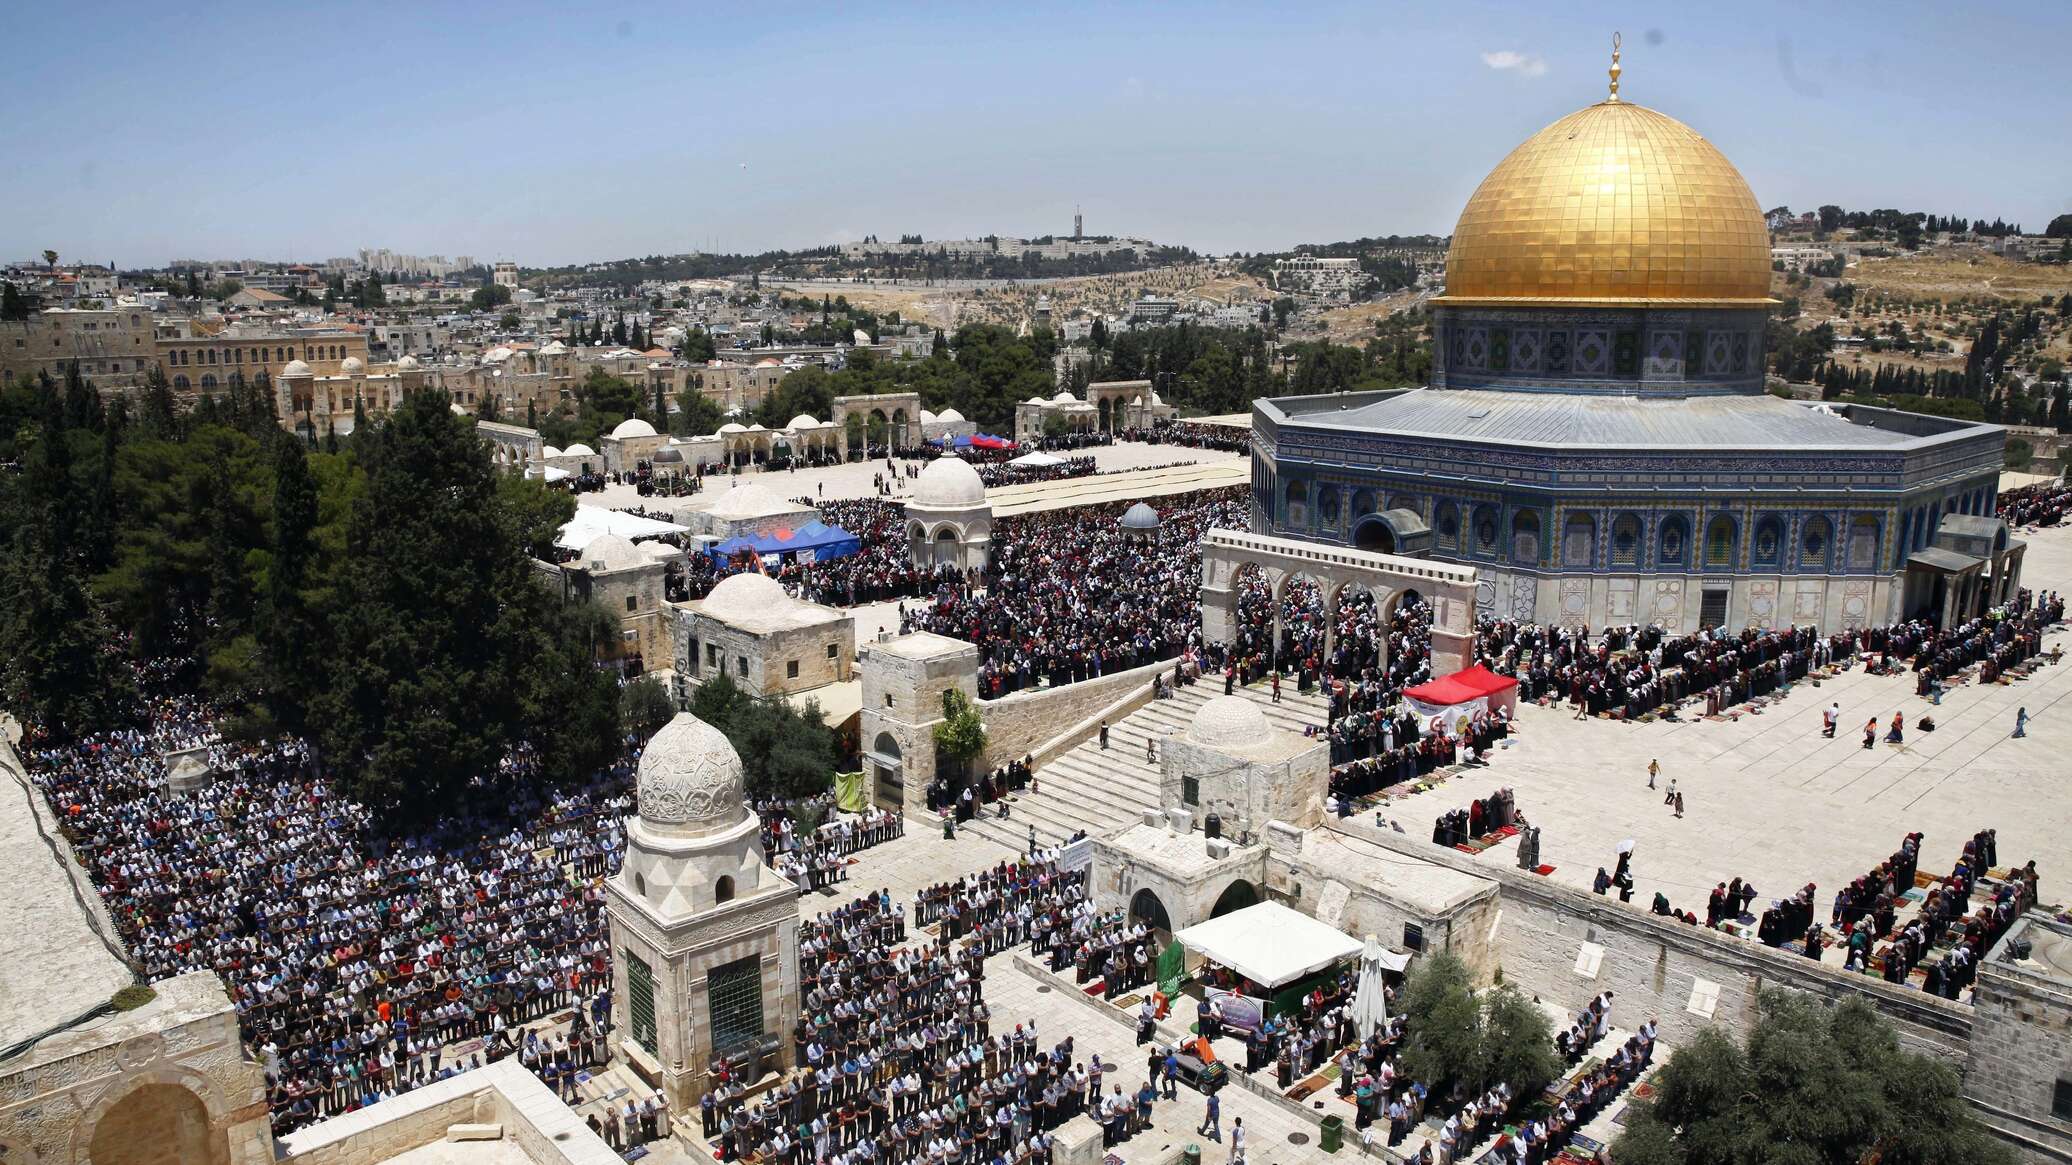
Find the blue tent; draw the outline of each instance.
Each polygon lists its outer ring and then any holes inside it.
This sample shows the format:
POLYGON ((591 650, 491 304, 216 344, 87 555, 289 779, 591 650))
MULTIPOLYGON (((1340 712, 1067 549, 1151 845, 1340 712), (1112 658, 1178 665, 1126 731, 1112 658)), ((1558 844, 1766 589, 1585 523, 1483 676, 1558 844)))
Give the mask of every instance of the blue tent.
POLYGON ((760 556, 780 556, 810 551, 809 560, 836 558, 856 553, 860 548, 860 539, 854 534, 815 519, 794 530, 788 538, 763 535, 730 539, 713 545, 709 552, 716 558, 723 560, 743 551, 751 551, 760 556))

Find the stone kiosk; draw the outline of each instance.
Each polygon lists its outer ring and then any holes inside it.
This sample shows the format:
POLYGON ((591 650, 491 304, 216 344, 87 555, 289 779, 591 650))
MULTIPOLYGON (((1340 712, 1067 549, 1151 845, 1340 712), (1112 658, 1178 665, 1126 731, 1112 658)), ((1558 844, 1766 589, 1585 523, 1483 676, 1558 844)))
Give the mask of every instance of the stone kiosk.
POLYGON ((767 865, 757 819, 746 805, 741 759, 723 733, 688 713, 681 713, 651 738, 638 766, 637 815, 626 822, 627 847, 622 869, 605 883, 614 948, 612 1005, 618 1056, 663 1094, 674 1115, 696 1112, 713 1066, 722 1058, 741 1067, 750 1082, 769 1071, 789 1068, 798 994, 796 889, 767 865))

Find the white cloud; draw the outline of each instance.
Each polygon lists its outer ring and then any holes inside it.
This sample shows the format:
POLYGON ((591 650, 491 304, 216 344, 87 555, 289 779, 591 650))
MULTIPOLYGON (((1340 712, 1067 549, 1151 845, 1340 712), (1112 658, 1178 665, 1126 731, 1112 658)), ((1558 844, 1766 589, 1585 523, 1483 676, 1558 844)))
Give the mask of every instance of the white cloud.
POLYGON ((1488 68, 1499 71, 1511 71, 1528 78, 1537 78, 1547 71, 1546 61, 1538 55, 1530 55, 1511 50, 1480 53, 1481 60, 1488 68))

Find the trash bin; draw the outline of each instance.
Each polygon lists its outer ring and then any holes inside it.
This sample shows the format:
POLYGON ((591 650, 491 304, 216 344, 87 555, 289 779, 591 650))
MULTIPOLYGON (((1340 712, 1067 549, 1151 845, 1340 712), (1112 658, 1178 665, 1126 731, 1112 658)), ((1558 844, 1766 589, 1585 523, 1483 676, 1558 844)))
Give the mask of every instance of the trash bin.
POLYGON ((1342 1147, 1344 1135, 1344 1122, 1341 1116, 1334 1114, 1323 1117, 1319 1146, 1322 1151, 1328 1153, 1335 1153, 1342 1147))
POLYGON ((1200 1143, 1189 1143, 1183 1148, 1182 1165, 1201 1165, 1202 1151, 1200 1143))

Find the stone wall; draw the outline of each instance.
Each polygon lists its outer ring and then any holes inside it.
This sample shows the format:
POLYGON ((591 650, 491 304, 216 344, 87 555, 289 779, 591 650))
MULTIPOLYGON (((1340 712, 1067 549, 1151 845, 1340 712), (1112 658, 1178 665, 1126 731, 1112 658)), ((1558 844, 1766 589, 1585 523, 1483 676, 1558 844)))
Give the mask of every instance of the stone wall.
POLYGON ((1673 1047, 1687 1042, 1711 1022, 1738 1033, 1749 1029, 1759 988, 1778 986, 1802 990, 1831 1001, 1854 994, 1866 999, 1891 1021, 1905 1046, 1962 1064, 1972 1034, 1973 1008, 1702 928, 1658 918, 1637 904, 1627 904, 1398 835, 1349 819, 1327 827, 1407 856, 1485 878, 1500 885, 1498 912, 1485 927, 1455 925, 1457 943, 1485 942, 1484 967, 1561 1009, 1577 1011, 1598 991, 1615 991, 1615 1023, 1628 1028, 1649 1017, 1658 1021, 1662 1038, 1673 1047), (1694 994, 1709 995, 1717 991, 1710 1013, 1691 1009, 1694 994), (1596 966, 1590 975, 1577 971, 1587 946, 1596 966))
POLYGON ((2072 1122, 2056 1115, 2056 1091, 2061 1085, 2072 1090, 2072 983, 2043 972, 2040 965, 2026 960, 2011 964, 2002 957, 2009 941, 2026 936, 2038 947, 2063 945, 2055 927, 2038 921, 2040 915, 2032 914, 2016 925, 1979 967, 1974 994, 1975 1017, 1965 1084, 1966 1094, 1991 1126, 2021 1145, 2032 1159, 2072 1160, 2072 1122))
POLYGON ((1104 713, 1112 722, 1149 698, 1149 683, 1161 672, 1170 673, 1176 661, 1165 661, 1054 688, 1037 691, 1021 691, 996 699, 978 701, 988 734, 988 745, 982 764, 989 768, 1036 753, 1038 764, 1092 735, 1104 713))
POLYGON ((22 1056, 7 1063, 0 1079, 0 1144, 44 1165, 87 1165, 102 1121, 110 1121, 111 1136, 159 1136, 160 1144, 193 1146, 196 1165, 266 1165, 275 1159, 262 1068, 243 1056, 235 1012, 220 980, 211 972, 194 972, 156 983, 157 998, 144 1006, 44 1040, 22 1056))
POLYGON ((448 1127, 455 1124, 498 1125, 523 1159, 549 1165, 610 1165, 621 1160, 583 1121, 515 1060, 505 1060, 433 1083, 369 1107, 303 1129, 282 1138, 282 1161, 300 1165, 354 1165, 383 1161, 444 1138, 448 1127))

